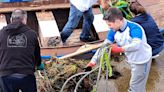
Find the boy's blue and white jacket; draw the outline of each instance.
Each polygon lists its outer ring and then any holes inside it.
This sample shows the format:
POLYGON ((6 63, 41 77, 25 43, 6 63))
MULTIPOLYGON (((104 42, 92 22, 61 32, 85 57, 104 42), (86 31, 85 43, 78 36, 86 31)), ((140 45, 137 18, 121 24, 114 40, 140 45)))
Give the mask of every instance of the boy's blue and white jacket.
MULTIPOLYGON (((112 29, 108 32, 106 40, 105 39, 104 44, 109 44, 107 43, 112 44, 114 42, 118 43, 116 44, 124 48, 125 52, 125 56, 126 55, 128 60, 127 61, 128 63, 141 64, 145 63, 149 61, 152 55, 152 50, 150 46, 150 45, 147 44, 147 42, 144 30, 143 29, 139 24, 129 21, 125 19, 124 20, 124 24, 120 29, 119 31, 114 32, 112 29)), ((97 58, 95 54, 90 62, 97 62, 97 58)))

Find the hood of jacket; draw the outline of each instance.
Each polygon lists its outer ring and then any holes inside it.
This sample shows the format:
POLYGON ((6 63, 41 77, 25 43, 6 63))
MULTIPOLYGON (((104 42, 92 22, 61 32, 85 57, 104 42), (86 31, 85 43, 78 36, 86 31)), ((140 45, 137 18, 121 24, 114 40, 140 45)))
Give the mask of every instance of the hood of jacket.
POLYGON ((11 23, 6 26, 1 30, 3 30, 12 35, 17 35, 15 34, 23 33, 29 30, 29 27, 25 26, 26 25, 20 22, 17 23, 11 23))
POLYGON ((136 22, 140 24, 146 22, 144 21, 148 21, 148 19, 150 16, 148 14, 145 13, 138 15, 130 20, 136 22))

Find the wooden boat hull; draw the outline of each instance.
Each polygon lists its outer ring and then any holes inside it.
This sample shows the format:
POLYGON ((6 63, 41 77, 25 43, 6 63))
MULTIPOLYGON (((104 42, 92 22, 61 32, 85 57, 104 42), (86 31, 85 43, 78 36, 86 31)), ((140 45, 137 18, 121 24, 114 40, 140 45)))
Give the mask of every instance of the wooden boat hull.
MULTIPOLYGON (((31 2, 24 2, 6 3, 0 3, 1 11, 0 9, 0 14, 4 15, 2 16, 4 17, 0 17, 0 23, 2 22, 3 25, 0 24, 0 26, 8 25, 6 24, 10 23, 10 20, 11 12, 15 9, 21 9, 26 10, 28 15, 27 24, 38 33, 40 43, 41 47, 41 55, 48 55, 53 56, 51 55, 62 56, 71 53, 75 52, 81 46, 85 44, 84 42, 76 41, 79 44, 74 44, 74 40, 72 43, 72 39, 78 39, 79 38, 79 34, 81 31, 77 34, 75 32, 76 38, 70 38, 70 41, 67 43, 70 43, 69 46, 58 46, 53 48, 53 45, 52 47, 48 47, 47 44, 47 40, 49 40, 48 36, 44 38, 44 35, 42 34, 42 30, 45 30, 44 28, 42 29, 42 21, 55 21, 57 26, 58 26, 58 30, 55 30, 56 31, 60 32, 63 28, 65 24, 67 21, 69 14, 69 0, 46 0, 38 1, 40 0, 35 0, 31 2), (40 17, 41 13, 45 16, 44 17, 40 17), (44 15, 47 14, 47 16, 44 15)), ((97 34, 99 39, 98 41, 102 42, 106 36, 106 33, 101 32, 97 34)), ((100 13, 99 9, 98 8, 94 8, 93 10, 94 14, 100 13)), ((78 29, 82 28, 82 20, 81 20, 77 28, 78 29)), ((48 25, 46 26, 53 31, 54 27, 48 27, 48 25)), ((59 36, 58 36, 59 38, 61 37, 59 36)))
POLYGON ((71 53, 75 52, 80 46, 81 45, 77 46, 73 46, 65 47, 51 48, 41 48, 41 55, 44 56, 61 56, 71 53))

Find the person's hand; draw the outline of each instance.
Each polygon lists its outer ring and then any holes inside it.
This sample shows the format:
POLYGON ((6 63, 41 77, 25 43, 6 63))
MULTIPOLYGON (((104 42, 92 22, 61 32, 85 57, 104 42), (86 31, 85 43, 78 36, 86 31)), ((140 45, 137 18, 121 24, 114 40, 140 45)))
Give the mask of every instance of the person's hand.
POLYGON ((118 46, 119 45, 113 44, 112 43, 111 48, 112 53, 116 53, 115 54, 119 53, 124 52, 124 49, 123 48, 118 46))
POLYGON ((43 62, 41 62, 40 66, 37 66, 37 70, 43 70, 45 67, 43 62))
POLYGON ((94 67, 96 64, 96 62, 89 62, 87 65, 87 67, 94 67))
POLYGON ((89 62, 85 68, 84 69, 85 72, 90 71, 92 70, 92 66, 93 67, 97 64, 94 62, 89 62))
POLYGON ((110 0, 100 0, 99 3, 102 9, 105 11, 110 7, 109 4, 110 0))
POLYGON ((102 3, 101 4, 102 9, 106 11, 109 7, 108 3, 104 3, 106 2, 102 3))
POLYGON ((87 72, 92 70, 92 67, 88 66, 85 68, 84 67, 84 71, 87 72))

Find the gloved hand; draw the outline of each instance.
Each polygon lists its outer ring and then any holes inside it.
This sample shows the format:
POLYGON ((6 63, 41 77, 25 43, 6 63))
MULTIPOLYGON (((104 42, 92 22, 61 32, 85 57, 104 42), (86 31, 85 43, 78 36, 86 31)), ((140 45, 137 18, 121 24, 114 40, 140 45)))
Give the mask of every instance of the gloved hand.
POLYGON ((94 62, 89 62, 87 65, 86 69, 85 67, 84 70, 85 72, 90 71, 92 70, 92 66, 93 67, 97 64, 94 62))
POLYGON ((123 48, 118 46, 119 45, 113 44, 111 46, 112 50, 111 48, 112 53, 116 53, 115 54, 119 53, 124 52, 124 49, 123 48))
POLYGON ((89 67, 84 68, 84 71, 87 72, 92 70, 92 67, 88 66, 89 67))
POLYGON ((89 62, 87 65, 87 67, 93 67, 97 64, 94 62, 89 62))
POLYGON ((37 66, 37 70, 43 70, 45 67, 43 62, 41 62, 40 66, 37 66))

